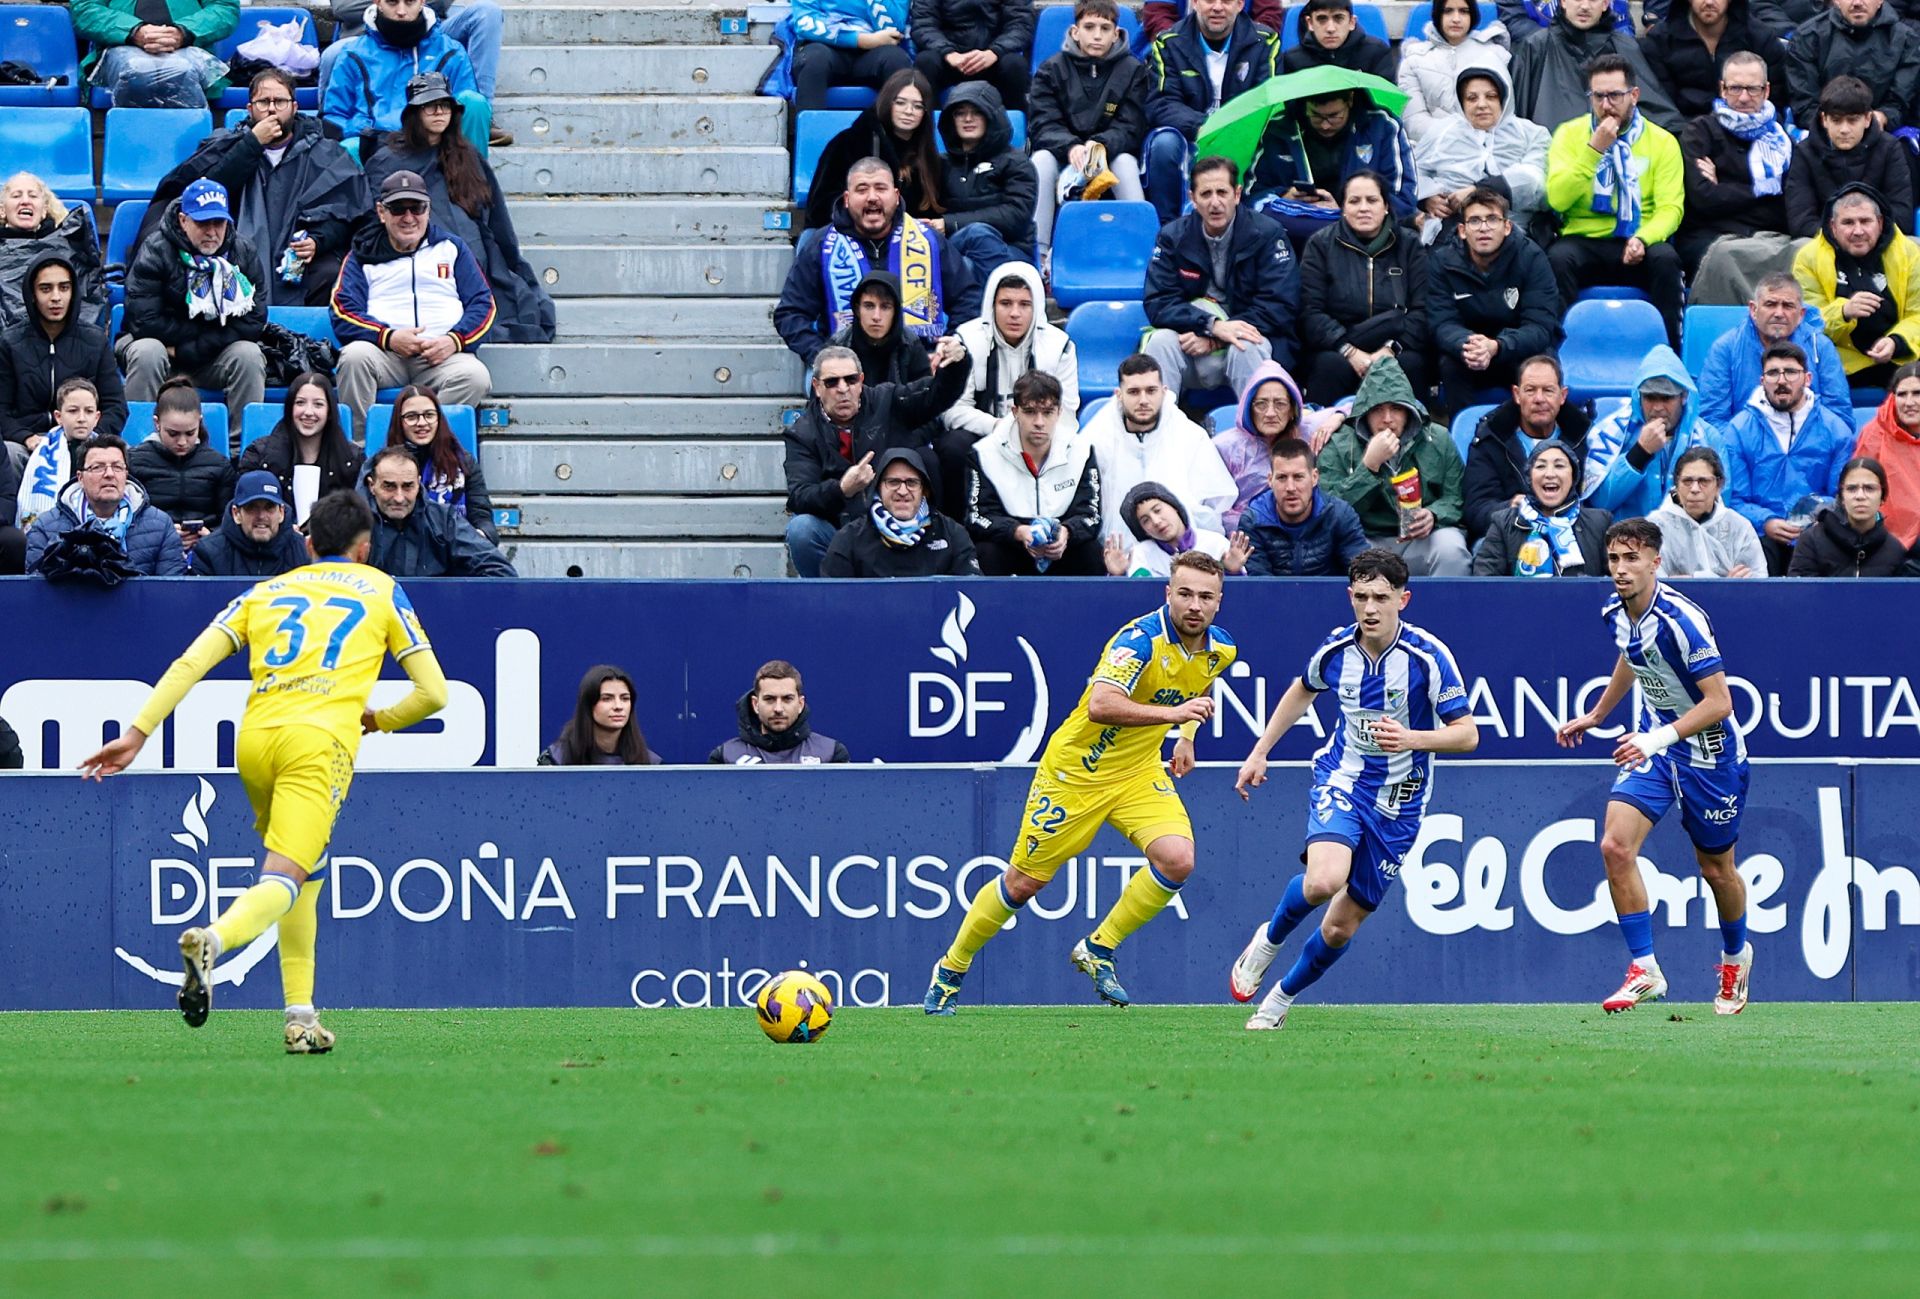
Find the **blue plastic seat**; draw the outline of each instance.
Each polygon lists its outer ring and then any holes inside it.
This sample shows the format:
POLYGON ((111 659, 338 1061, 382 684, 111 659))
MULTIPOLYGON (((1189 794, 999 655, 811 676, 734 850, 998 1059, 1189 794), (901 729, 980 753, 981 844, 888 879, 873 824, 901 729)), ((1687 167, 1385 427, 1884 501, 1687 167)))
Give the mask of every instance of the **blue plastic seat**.
POLYGON ((1651 302, 1650 297, 1642 290, 1631 286, 1613 285, 1597 285, 1583 288, 1576 297, 1576 302, 1593 300, 1620 301, 1626 300, 1651 302))
POLYGON ((1127 357, 1139 351, 1143 333, 1149 326, 1144 308, 1139 301, 1097 301, 1082 304, 1070 313, 1066 327, 1078 354, 1080 391, 1083 401, 1112 395, 1118 384, 1117 366, 1127 357))
MULTIPOLYGON (((280 26, 290 21, 298 21, 301 26, 300 42, 318 47, 318 38, 308 11, 300 8, 245 5, 240 11, 240 17, 233 33, 214 44, 211 51, 224 62, 231 64, 239 45, 255 39, 264 26, 280 26)), ((222 93, 216 107, 221 108, 245 107, 249 98, 248 86, 232 85, 222 93)), ((300 87, 295 90, 296 107, 312 110, 318 107, 318 87, 300 87)))
POLYGON ((123 303, 125 296, 124 273, 133 252, 139 229, 149 207, 148 200, 126 200, 116 206, 112 216, 107 243, 106 260, 109 277, 109 302, 116 305, 123 303))
POLYGON ((46 4, 0 5, 0 59, 19 62, 31 67, 42 81, 63 76, 66 84, 54 86, 0 86, 0 107, 78 107, 80 103, 80 76, 75 33, 66 7, 46 4))
POLYGON ((1240 408, 1237 402, 1231 402, 1212 409, 1207 415, 1207 428, 1210 433, 1216 435, 1234 428, 1238 421, 1240 408))
POLYGON ((826 107, 830 110, 852 110, 856 112, 871 106, 877 99, 877 90, 871 87, 854 85, 856 86, 833 86, 828 89, 826 97, 826 107))
POLYGON ((293 332, 338 345, 338 340, 334 330, 330 308, 313 306, 270 306, 268 312, 269 322, 279 324, 293 332))
POLYGON ((1658 311, 1644 300, 1576 300, 1565 316, 1566 341, 1560 352, 1572 400, 1579 401, 1606 395, 1631 394, 1637 373, 1650 350, 1667 342, 1666 330, 1658 311))
POLYGON ((1474 434, 1480 421, 1499 407, 1493 404, 1471 406, 1463 409, 1455 416, 1451 426, 1451 435, 1461 460, 1465 461, 1474 434))
POLYGON ((795 129, 792 190, 793 202, 803 208, 808 201, 814 173, 827 144, 858 117, 858 111, 828 110, 809 110, 799 114, 795 129))
POLYGON ((212 114, 208 109, 114 108, 107 112, 101 190, 105 202, 151 197, 165 174, 188 157, 212 129, 212 114))
POLYGON ((53 192, 64 197, 92 201, 95 194, 91 114, 82 107, 10 108, 0 115, 0 163, 6 172, 25 171, 38 175, 53 192))
POLYGON ((1878 412, 1879 406, 1855 406, 1852 411, 1853 418, 1857 432, 1863 430, 1878 412))
MULTIPOLYGON (((1036 71, 1045 60, 1062 51, 1068 30, 1073 24, 1073 4, 1067 3, 1037 8, 1030 69, 1036 71)), ((1118 27, 1121 33, 1120 42, 1131 46, 1138 36, 1139 22, 1134 9, 1121 3, 1118 7, 1118 27)))
MULTIPOLYGON (((1377 5, 1357 0, 1352 6, 1358 26, 1367 34, 1386 42, 1391 41, 1384 15, 1377 5)), ((1292 48, 1300 43, 1300 23, 1304 4, 1288 6, 1284 14, 1281 33, 1283 50, 1292 48)), ((1408 32, 1417 36, 1419 30, 1410 26, 1408 32)))
MULTIPOLYGON (((282 402, 265 401, 250 404, 244 409, 240 445, 241 450, 271 433, 283 417, 284 409, 282 402)), ((350 408, 343 405, 337 408, 344 432, 351 442, 353 434, 353 413, 350 408)))
MULTIPOLYGON (((474 408, 468 405, 443 403, 441 408, 450 429, 461 446, 470 454, 478 457, 477 420, 474 408)), ((366 431, 366 449, 369 455, 377 448, 387 443, 394 411, 392 404, 380 404, 369 409, 366 431)), ((347 414, 343 407, 343 416, 347 414)))
POLYGON ((1718 339, 1748 318, 1748 308, 1736 305, 1690 305, 1683 311, 1681 356, 1685 369, 1697 379, 1701 374, 1712 346, 1718 339))
POLYGON ((1061 207, 1053 234, 1052 293, 1061 306, 1071 310, 1085 302, 1139 300, 1143 294, 1146 271, 1160 227, 1157 215, 1150 202, 1078 201, 1061 207))
MULTIPOLYGON (((218 399, 206 400, 203 393, 201 413, 202 422, 208 433, 209 444, 224 454, 229 444, 230 425, 227 409, 218 399)), ((128 401, 128 419, 121 435, 131 448, 150 437, 155 427, 155 402, 128 401)))
POLYGON ((1096 400, 1081 405, 1077 414, 1078 423, 1081 428, 1087 427, 1091 422, 1111 401, 1111 397, 1101 397, 1096 400))

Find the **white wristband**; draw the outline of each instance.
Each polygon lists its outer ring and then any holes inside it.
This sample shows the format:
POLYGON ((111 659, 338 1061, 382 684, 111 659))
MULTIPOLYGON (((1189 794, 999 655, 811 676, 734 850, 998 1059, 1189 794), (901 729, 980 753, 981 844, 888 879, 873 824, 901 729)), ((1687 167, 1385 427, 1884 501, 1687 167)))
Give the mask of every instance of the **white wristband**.
POLYGON ((1639 737, 1639 747, 1649 756, 1653 756, 1678 743, 1680 738, 1674 724, 1665 724, 1639 737))

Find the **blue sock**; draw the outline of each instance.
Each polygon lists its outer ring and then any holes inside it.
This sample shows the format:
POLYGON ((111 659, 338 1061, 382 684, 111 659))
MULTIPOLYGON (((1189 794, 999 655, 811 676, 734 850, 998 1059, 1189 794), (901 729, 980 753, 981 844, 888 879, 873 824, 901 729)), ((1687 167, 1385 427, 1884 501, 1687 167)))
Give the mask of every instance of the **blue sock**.
POLYGON ((1631 955, 1635 960, 1653 955, 1653 942, 1651 916, 1649 910, 1619 915, 1619 924, 1622 936, 1628 947, 1631 955))
POLYGON ((1270 943, 1279 944, 1304 919, 1316 908, 1307 900, 1304 891, 1304 874, 1294 876, 1290 881, 1281 900, 1274 912, 1267 930, 1267 938, 1270 943))
POLYGON ((1731 920, 1722 919, 1720 927, 1723 935, 1723 951, 1730 956, 1737 956, 1743 949, 1746 943, 1747 929, 1747 922, 1744 913, 1741 917, 1731 920))
POLYGON ((1280 981, 1280 988, 1289 997, 1293 997, 1318 980, 1344 953, 1351 944, 1335 947, 1327 943, 1317 928, 1308 938, 1302 952, 1292 967, 1280 981))

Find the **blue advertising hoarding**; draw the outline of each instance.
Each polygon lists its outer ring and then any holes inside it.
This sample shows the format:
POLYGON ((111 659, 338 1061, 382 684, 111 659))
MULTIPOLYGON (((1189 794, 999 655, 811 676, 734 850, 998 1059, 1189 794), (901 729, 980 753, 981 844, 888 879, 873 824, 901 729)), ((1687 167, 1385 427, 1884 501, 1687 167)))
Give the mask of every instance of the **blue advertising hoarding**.
MULTIPOLYGON (((672 762, 699 762, 735 730, 735 705, 762 661, 786 658, 802 670, 816 728, 845 742, 857 762, 1031 762, 1048 732, 1073 706, 1106 638, 1162 600, 1157 582, 1088 579, 862 582, 714 582, 494 581, 441 579, 406 583, 453 686, 443 715, 405 735, 369 738, 362 768, 416 769, 529 765, 569 718, 581 673, 599 661, 625 665, 640 683, 635 713, 653 748, 672 762)), ((1729 667, 1736 717, 1756 757, 1920 757, 1920 703, 1909 675, 1920 640, 1920 605, 1912 583, 1720 581, 1681 584, 1710 613, 1729 667)), ((107 594, 0 579, 0 609, 17 633, 0 659, 0 711, 21 733, 29 768, 69 768, 137 710, 152 682, 242 584, 216 579, 146 579, 107 594)), ((1610 588, 1599 580, 1481 580, 1417 581, 1407 616, 1449 642, 1468 682, 1483 741, 1476 759, 1559 759, 1554 726, 1598 698, 1615 658, 1598 612, 1610 588)), ((1264 723, 1264 717, 1327 631, 1351 618, 1341 581, 1237 578, 1229 583, 1219 621, 1238 641, 1242 657, 1216 687, 1218 711, 1198 741, 1202 760, 1239 761, 1264 723)), ((235 659, 192 694, 142 764, 200 771, 227 766, 247 684, 235 659)), ((1275 757, 1303 759, 1320 743, 1319 722, 1309 718, 1284 739, 1275 757)), ((397 668, 382 697, 405 693, 397 668)))
MULTIPOLYGON (((319 1001, 336 1007, 745 1005, 768 971, 814 968, 850 1006, 916 1004, 973 891, 1003 868, 1031 773, 1022 767, 857 767, 362 773, 337 826, 322 913, 319 1001)), ((1426 827, 1387 902, 1316 997, 1343 1002, 1593 1002, 1615 985, 1625 962, 1596 847, 1611 772, 1603 762, 1442 765, 1426 827)), ((0 779, 0 1009, 165 1007, 178 980, 175 935, 253 882, 259 848, 235 777, 150 772, 94 784, 52 775, 0 779)), ((1749 884, 1757 1000, 1910 999, 1920 995, 1920 838, 1910 814, 1915 766, 1769 762, 1756 767, 1738 863, 1749 884)), ((1209 765, 1181 783, 1198 835, 1198 869, 1175 905, 1122 948, 1122 974, 1143 1003, 1223 1002, 1228 966, 1298 865, 1308 771, 1280 767, 1248 803, 1232 793, 1233 768, 1209 765)), ((969 1002, 1084 1004, 1092 991, 1066 960, 1144 860, 1133 846, 1106 830, 983 954, 965 992, 969 1002)), ((1643 855, 1660 951, 1677 1000, 1708 999, 1719 938, 1712 904, 1677 824, 1658 828, 1643 855)), ((221 961, 220 1005, 278 1006, 273 932, 221 961)))

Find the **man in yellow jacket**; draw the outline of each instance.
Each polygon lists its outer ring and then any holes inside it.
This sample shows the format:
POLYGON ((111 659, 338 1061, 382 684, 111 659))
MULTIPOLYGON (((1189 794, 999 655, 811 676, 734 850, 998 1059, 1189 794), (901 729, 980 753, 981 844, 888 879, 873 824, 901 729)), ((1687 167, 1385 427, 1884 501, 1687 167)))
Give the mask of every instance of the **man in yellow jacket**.
POLYGON ((1920 245, 1899 230, 1883 197, 1873 187, 1857 182, 1842 186, 1830 201, 1821 233, 1801 248, 1794 261, 1794 274, 1810 307, 1818 310, 1853 388, 1890 388, 1894 370, 1920 353, 1920 245))
POLYGON ((1678 350, 1684 292, 1680 257, 1669 241, 1681 223, 1684 204, 1684 161, 1676 137, 1638 113, 1640 90, 1632 64, 1616 55, 1601 55, 1588 64, 1590 114, 1564 122, 1554 131, 1548 157, 1547 203, 1561 218, 1560 238, 1547 251, 1563 301, 1571 304, 1583 286, 1602 284, 1636 287, 1646 292, 1663 317, 1671 346, 1678 350))

